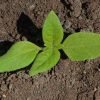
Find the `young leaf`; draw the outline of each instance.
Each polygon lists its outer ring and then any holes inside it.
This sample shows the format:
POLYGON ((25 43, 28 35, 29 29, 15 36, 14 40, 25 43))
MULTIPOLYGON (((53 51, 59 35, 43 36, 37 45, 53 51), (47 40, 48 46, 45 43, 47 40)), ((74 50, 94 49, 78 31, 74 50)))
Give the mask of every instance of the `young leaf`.
POLYGON ((43 27, 43 31, 42 34, 43 32, 42 36, 43 34, 43 39, 45 44, 44 45, 48 47, 56 46, 59 45, 63 38, 63 29, 59 20, 57 16, 54 12, 55 11, 51 11, 47 17, 44 23, 43 27))
POLYGON ((0 57, 0 72, 13 71, 17 69, 18 69, 28 66, 31 62, 32 64, 32 62, 34 59, 37 53, 39 52, 40 48, 32 43, 27 41, 20 41, 22 42, 18 42, 13 45, 8 51, 7 53, 0 57))
POLYGON ((80 33, 76 33, 71 35, 64 41, 63 45, 63 49, 70 59, 76 61, 81 61, 89 59, 93 59, 100 56, 100 34, 97 34, 89 32, 85 33, 87 32, 78 32, 80 33))
POLYGON ((56 65, 60 58, 60 54, 58 50, 56 49, 49 48, 48 50, 47 47, 44 51, 39 54, 34 62, 32 67, 29 73, 31 76, 35 75, 39 73, 44 72, 48 70, 49 70, 56 65))

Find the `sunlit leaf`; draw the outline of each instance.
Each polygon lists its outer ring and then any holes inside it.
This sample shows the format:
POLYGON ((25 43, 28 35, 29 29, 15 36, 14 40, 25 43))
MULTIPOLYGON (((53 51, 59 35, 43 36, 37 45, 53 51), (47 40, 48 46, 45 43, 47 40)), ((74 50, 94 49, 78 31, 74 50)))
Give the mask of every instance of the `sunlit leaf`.
POLYGON ((100 56, 100 34, 93 33, 87 32, 78 32, 80 33, 75 33, 71 35, 64 41, 63 45, 63 49, 70 59, 76 61, 81 61, 89 59, 93 59, 100 56))
POLYGON ((32 67, 29 73, 31 76, 34 75, 38 74, 39 73, 44 72, 49 70, 56 65, 60 58, 60 54, 58 50, 56 49, 48 48, 50 49, 45 49, 44 51, 39 54, 34 62, 32 67))
POLYGON ((32 63, 32 62, 34 59, 37 53, 39 52, 40 48, 34 44, 30 42, 26 41, 22 41, 24 42, 18 42, 13 45, 8 51, 7 53, 0 57, 0 72, 13 71, 18 69, 23 68, 27 66, 31 63, 32 63))
POLYGON ((42 31, 43 38, 45 45, 45 46, 50 47, 55 46, 55 47, 60 44, 63 38, 63 29, 59 20, 56 14, 52 11, 51 11, 47 17, 43 26, 43 33, 42 31))

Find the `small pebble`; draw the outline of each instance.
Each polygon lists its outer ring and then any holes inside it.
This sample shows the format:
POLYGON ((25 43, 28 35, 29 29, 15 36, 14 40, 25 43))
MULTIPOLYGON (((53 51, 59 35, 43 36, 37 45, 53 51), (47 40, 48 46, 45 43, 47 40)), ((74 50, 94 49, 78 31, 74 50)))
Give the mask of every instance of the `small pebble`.
POLYGON ((2 92, 3 91, 7 91, 7 89, 8 89, 6 84, 2 84, 1 87, 2 92))
POLYGON ((16 74, 14 74, 10 75, 7 79, 7 83, 8 82, 14 78, 15 78, 16 74))
POLYGON ((18 33, 15 38, 18 39, 20 39, 20 35, 18 33))
POLYGON ((27 41, 27 38, 24 36, 22 36, 21 40, 23 41, 27 41))
POLYGON ((6 95, 4 94, 1 96, 4 98, 6 98, 6 95))
POLYGON ((31 10, 35 9, 35 5, 30 5, 29 8, 31 10))
POLYGON ((83 71, 84 74, 86 74, 86 71, 83 71))
POLYGON ((13 84, 10 84, 9 86, 9 90, 12 90, 13 84))
POLYGON ((68 20, 67 19, 64 25, 65 29, 67 29, 71 27, 72 23, 68 20))

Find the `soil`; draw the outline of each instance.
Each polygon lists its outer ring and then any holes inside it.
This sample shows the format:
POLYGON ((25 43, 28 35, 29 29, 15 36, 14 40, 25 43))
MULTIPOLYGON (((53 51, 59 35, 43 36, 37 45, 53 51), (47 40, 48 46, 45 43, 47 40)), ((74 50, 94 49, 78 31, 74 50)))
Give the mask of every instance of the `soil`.
MULTIPOLYGON (((43 42, 41 36, 41 31, 43 23, 44 20, 50 10, 54 10, 57 14, 59 17, 65 32, 65 37, 74 32, 84 31, 88 31, 100 33, 100 0, 0 0, 0 55, 3 55, 11 46, 14 42, 24 40, 28 40, 38 45, 43 46, 43 42)), ((75 62, 71 61, 67 58, 61 57, 60 61, 59 62, 51 71, 40 74, 36 76, 30 77, 28 74, 28 70, 27 68, 9 73, 1 73, 0 76, 0 100, 100 100, 100 58, 83 62, 75 62)))

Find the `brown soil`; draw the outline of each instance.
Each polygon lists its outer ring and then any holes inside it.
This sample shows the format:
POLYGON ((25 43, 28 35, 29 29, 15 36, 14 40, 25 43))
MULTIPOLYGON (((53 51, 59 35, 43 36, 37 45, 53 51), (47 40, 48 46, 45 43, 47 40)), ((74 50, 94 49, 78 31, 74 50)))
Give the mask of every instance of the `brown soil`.
MULTIPOLYGON (((64 29, 65 34, 65 38, 68 34, 75 32, 82 31, 89 31, 100 32, 100 0, 0 0, 0 55, 4 54, 11 46, 14 42, 22 40, 26 40, 26 39, 35 43, 38 45, 43 46, 43 44, 41 36, 41 29, 46 16, 50 10, 54 10, 56 12, 60 19, 64 29)), ((26 71, 29 69, 25 69, 9 73, 4 73, 0 74, 0 100, 100 100, 100 58, 93 60, 82 62, 73 62, 68 59, 69 58, 63 59, 63 57, 62 57, 58 64, 49 72, 44 73, 30 78, 26 71)))

